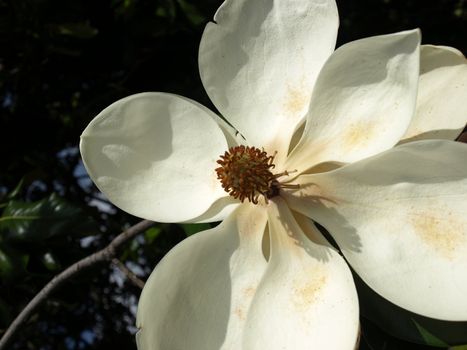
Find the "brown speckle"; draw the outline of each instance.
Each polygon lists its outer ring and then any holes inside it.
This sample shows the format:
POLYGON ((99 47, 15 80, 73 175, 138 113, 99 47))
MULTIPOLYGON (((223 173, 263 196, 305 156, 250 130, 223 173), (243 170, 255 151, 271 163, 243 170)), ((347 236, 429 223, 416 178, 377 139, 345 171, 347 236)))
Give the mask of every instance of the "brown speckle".
POLYGON ((310 94, 305 88, 302 83, 299 87, 293 87, 289 86, 287 90, 286 96, 284 104, 284 108, 287 116, 295 116, 302 113, 308 105, 310 101, 310 94))
POLYGON ((414 213, 411 218, 411 223, 416 233, 423 241, 425 243, 433 248, 437 252, 446 258, 451 259, 453 258, 456 252, 457 248, 464 244, 466 238, 464 234, 467 229, 467 223, 465 219, 463 220, 448 210, 445 211, 438 209, 436 211, 420 213, 421 212, 414 213))
POLYGON ((235 309, 234 314, 241 320, 245 320, 245 314, 244 310, 239 307, 235 309))
POLYGON ((243 291, 246 297, 250 298, 254 298, 252 297, 254 296, 256 292, 256 288, 254 287, 247 287, 249 288, 245 288, 243 291))
POLYGON ((244 321, 245 321, 249 306, 248 306, 251 300, 254 296, 256 292, 256 287, 254 286, 249 286, 242 289, 240 290, 243 294, 243 298, 240 298, 240 302, 236 303, 233 307, 232 310, 232 314, 236 316, 239 320, 244 321))
POLYGON ((318 300, 320 293, 324 288, 327 281, 327 277, 324 270, 315 267, 311 272, 301 276, 306 276, 306 279, 302 279, 298 280, 295 284, 294 293, 294 303, 296 307, 300 309, 307 308, 314 304, 318 300))
POLYGON ((345 133, 344 133, 342 141, 345 148, 353 148, 356 146, 360 147, 366 145, 371 139, 372 135, 375 131, 375 126, 372 122, 358 121, 360 122, 353 123, 347 128, 345 133))

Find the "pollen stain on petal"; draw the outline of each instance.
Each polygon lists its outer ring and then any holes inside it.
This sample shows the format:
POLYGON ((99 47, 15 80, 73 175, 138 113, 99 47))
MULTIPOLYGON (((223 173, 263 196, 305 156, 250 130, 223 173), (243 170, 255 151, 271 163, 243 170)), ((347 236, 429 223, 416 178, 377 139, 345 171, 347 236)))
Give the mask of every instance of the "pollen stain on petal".
POLYGON ((289 86, 287 90, 284 104, 284 108, 287 116, 295 116, 302 113, 310 102, 310 96, 304 87, 302 83, 299 87, 295 87, 289 86))
POLYGON ((372 134, 376 131, 375 124, 370 122, 360 121, 359 122, 353 123, 348 126, 342 138, 342 142, 345 149, 349 148, 353 148, 358 145, 359 147, 364 146, 372 139, 372 134))
POLYGON ((254 296, 256 292, 256 287, 254 286, 250 286, 248 287, 247 287, 242 290, 243 294, 242 302, 234 308, 233 313, 233 314, 237 316, 239 320, 244 321, 246 318, 247 311, 249 303, 254 296))
POLYGON ((256 288, 254 287, 247 287, 249 288, 245 288, 244 291, 243 291, 246 297, 251 298, 255 295, 256 291, 256 288))
POLYGON ((302 310, 311 306, 319 299, 320 292, 325 288, 327 281, 327 276, 324 269, 316 266, 305 274, 304 273, 305 279, 297 280, 294 285, 294 289, 293 302, 297 309, 302 310))
POLYGON ((411 223, 417 235, 428 245, 441 255, 448 259, 453 259, 458 248, 465 245, 467 237, 463 233, 467 231, 467 222, 455 215, 448 209, 445 211, 439 209, 435 212, 415 213, 411 216, 411 223), (442 213, 442 216, 438 213, 442 213))
POLYGON ((244 310, 241 308, 239 307, 235 309, 234 313, 240 320, 244 321, 246 318, 244 310))

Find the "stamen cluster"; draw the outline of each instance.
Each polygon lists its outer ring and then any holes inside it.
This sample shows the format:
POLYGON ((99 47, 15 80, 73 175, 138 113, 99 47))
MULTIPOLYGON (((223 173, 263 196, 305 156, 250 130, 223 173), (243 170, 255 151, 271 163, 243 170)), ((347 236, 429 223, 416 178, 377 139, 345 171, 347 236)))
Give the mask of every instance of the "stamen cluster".
POLYGON ((279 194, 279 184, 276 179, 284 174, 275 175, 269 170, 274 168, 274 156, 268 156, 266 152, 255 147, 241 145, 241 146, 232 147, 219 157, 222 158, 216 162, 221 166, 216 169, 217 176, 226 192, 243 202, 246 199, 255 204, 258 203, 259 196, 264 196, 266 200, 279 194))

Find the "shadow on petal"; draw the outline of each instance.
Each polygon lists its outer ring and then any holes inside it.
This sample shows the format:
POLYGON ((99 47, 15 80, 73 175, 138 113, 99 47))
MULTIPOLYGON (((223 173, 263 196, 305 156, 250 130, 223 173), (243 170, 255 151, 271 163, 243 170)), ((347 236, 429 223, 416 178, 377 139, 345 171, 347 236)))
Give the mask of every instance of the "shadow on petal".
POLYGON ((266 222, 266 212, 246 204, 241 206, 217 227, 191 236, 172 249, 153 271, 143 290, 138 307, 137 324, 140 329, 137 336, 138 350, 173 349, 212 350, 240 348, 236 345, 241 339, 245 317, 257 286, 262 276, 266 263, 261 250, 261 242, 266 222))

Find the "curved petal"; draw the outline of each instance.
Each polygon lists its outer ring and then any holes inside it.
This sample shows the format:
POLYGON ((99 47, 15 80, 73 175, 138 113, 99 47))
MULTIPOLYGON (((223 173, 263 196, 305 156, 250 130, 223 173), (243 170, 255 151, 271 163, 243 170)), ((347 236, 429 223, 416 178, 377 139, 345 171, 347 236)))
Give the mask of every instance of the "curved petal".
POLYGON ((188 99, 166 93, 143 93, 127 97, 112 104, 91 121, 81 136, 80 148, 85 166, 91 178, 100 190, 118 207, 136 216, 156 221, 167 222, 185 221, 201 215, 217 200, 227 196, 216 177, 216 159, 228 148, 225 136, 213 116, 188 99))
POLYGON ((268 214, 264 209, 250 204, 243 204, 230 216, 216 228, 199 233, 183 241, 169 252, 153 271, 143 290, 138 307, 137 324, 140 329, 137 335, 138 350, 188 349, 197 350, 240 349, 241 334, 245 320, 245 316, 257 285, 265 269, 266 261, 262 253, 261 244, 268 214))
POLYGON ((314 83, 321 67, 334 49, 337 34, 338 22, 337 8, 334 0, 300 0, 284 1, 262 0, 226 0, 214 16, 214 22, 207 25, 200 44, 199 61, 201 78, 209 96, 222 115, 242 133, 252 146, 263 147, 271 153, 275 150, 282 154, 282 148, 287 147, 292 133, 296 125, 306 113, 314 83), (285 145, 276 144, 276 142, 284 141, 285 145), (273 140, 278 135, 282 140, 273 140))
POLYGON ((321 162, 327 161, 340 162, 353 162, 381 152, 394 146, 406 131, 414 112, 417 93, 419 62, 419 50, 420 34, 418 30, 414 30, 387 35, 372 37, 348 43, 336 50, 326 63, 320 74, 313 93, 310 109, 302 138, 289 157, 286 168, 304 171, 321 162))
POLYGON ((237 200, 231 196, 223 197, 213 203, 210 208, 201 215, 195 218, 186 221, 186 223, 205 223, 216 222, 221 221, 228 216, 242 203, 237 200))
POLYGON ((349 165, 328 173, 302 176, 296 179, 302 188, 297 192, 285 194, 289 204, 296 210, 314 219, 327 228, 335 239, 348 261, 365 282, 378 293, 390 301, 413 312, 433 318, 456 321, 467 320, 467 162, 467 145, 458 142, 438 140, 427 140, 408 143, 371 158, 349 165))
MULTIPOLYGON (((302 350, 309 349, 354 349, 358 336, 359 327, 357 294, 349 268, 336 251, 328 246, 315 244, 307 238, 283 200, 276 198, 269 205, 268 218, 271 244, 270 257, 267 268, 252 302, 245 327, 244 342, 242 349, 302 350), (336 336, 336 327, 338 327, 338 336, 336 336)), ((318 235, 317 230, 309 223, 306 228, 318 235)))
POLYGON ((467 78, 467 61, 460 51, 449 47, 422 45, 421 50, 421 59, 419 88, 416 113, 404 137, 402 142, 424 139, 444 139, 455 140, 464 128, 467 122, 467 78))
POLYGON ((206 112, 206 114, 210 116, 218 125, 220 127, 224 134, 228 144, 228 148, 237 146, 245 143, 244 137, 235 129, 224 120, 211 111, 210 109, 201 104, 196 101, 190 99, 183 96, 177 95, 177 97, 181 98, 201 109, 206 112))

